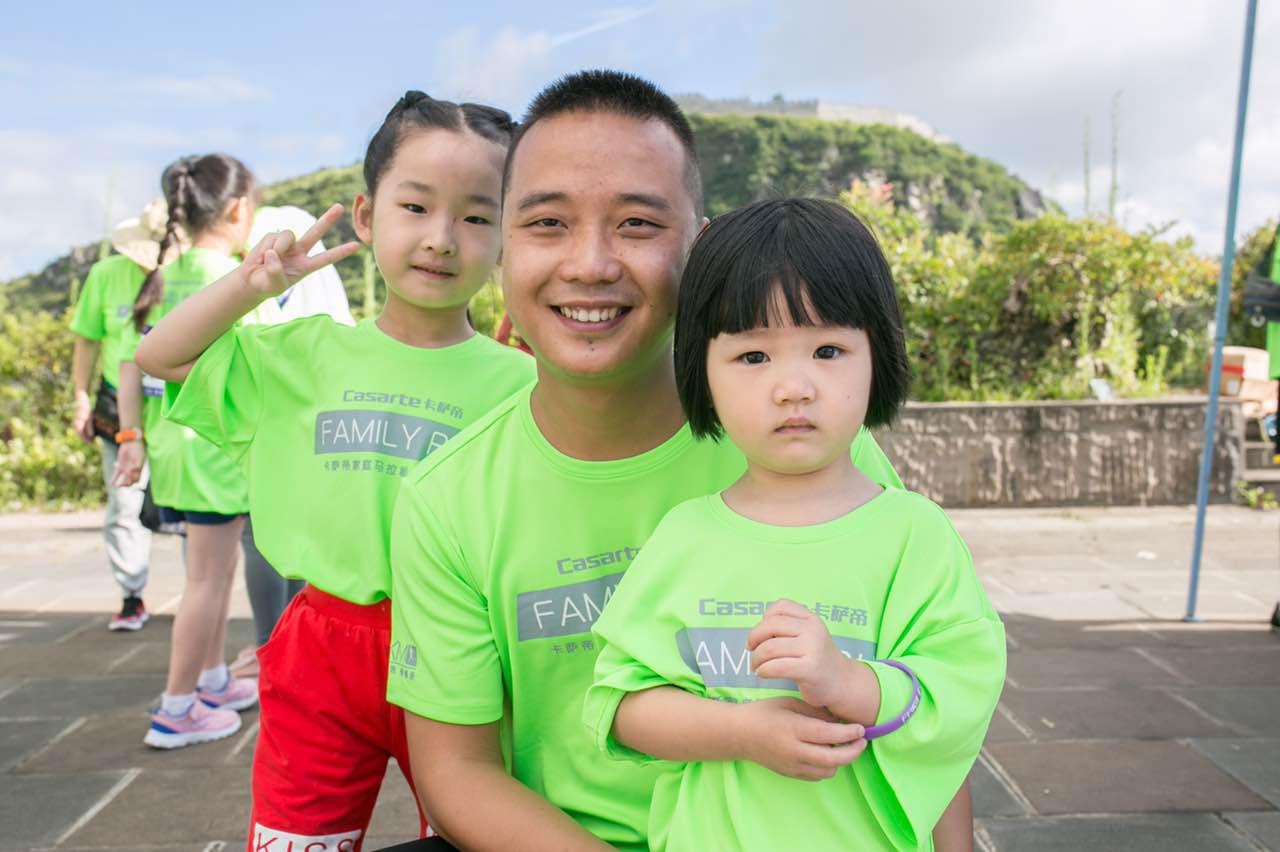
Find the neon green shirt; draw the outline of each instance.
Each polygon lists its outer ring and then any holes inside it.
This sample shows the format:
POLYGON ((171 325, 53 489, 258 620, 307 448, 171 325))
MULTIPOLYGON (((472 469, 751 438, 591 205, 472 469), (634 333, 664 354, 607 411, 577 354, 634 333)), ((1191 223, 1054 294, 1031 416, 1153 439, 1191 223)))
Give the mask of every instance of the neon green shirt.
MULTIPOLYGON (((730 443, 695 442, 686 425, 660 446, 636 457, 594 463, 567 457, 551 446, 533 422, 529 389, 509 400, 413 472, 402 491, 392 528, 393 624, 388 700, 422 716, 455 724, 487 724, 503 719, 513 775, 609 844, 644 849, 649 803, 658 768, 619 764, 597 751, 581 721, 582 703, 592 678, 597 646, 589 631, 623 572, 670 507, 728 486, 745 471, 745 460, 730 443)), ((877 481, 897 486, 900 482, 871 436, 864 431, 853 446, 854 462, 877 481)))
POLYGON ((449 438, 534 379, 534 360, 524 353, 479 334, 453 346, 434 349, 409 346, 383 333, 372 319, 351 328, 324 316, 313 316, 273 326, 247 325, 227 333, 201 355, 184 384, 168 386, 166 415, 189 426, 242 462, 248 475, 250 508, 258 548, 283 576, 303 579, 325 591, 354 603, 369 604, 387 597, 392 590, 388 543, 394 501, 411 468, 449 438))
MULTIPOLYGON (((245 513, 249 507, 244 474, 229 456, 191 429, 165 418, 162 412, 164 381, 144 375, 143 384, 144 401, 143 426, 151 468, 152 497, 158 505, 180 510, 218 513, 230 515, 245 513)), ((157 324, 179 303, 236 268, 239 262, 227 255, 210 249, 191 247, 163 268, 164 284, 163 301, 151 309, 144 332, 157 324)), ((140 337, 130 324, 128 329, 127 352, 135 350, 140 337)))
POLYGON ((136 335, 127 333, 131 328, 132 307, 147 273, 133 261, 122 255, 114 255, 94 263, 87 274, 70 328, 77 335, 91 341, 101 341, 102 371, 103 379, 113 386, 119 385, 119 365, 122 360, 131 360, 133 353, 132 348, 126 348, 126 339, 136 343, 136 335))
MULTIPOLYGON (((932 850, 931 831, 975 761, 1002 689, 1005 669, 1004 631, 975 574, 968 550, 942 511, 926 498, 908 491, 888 490, 851 513, 830 522, 804 527, 773 527, 739 516, 716 494, 688 501, 667 514, 621 582, 594 631, 600 652, 583 717, 598 746, 617 757, 651 760, 618 744, 610 735, 616 710, 625 694, 671 683, 698 696, 739 703, 775 696, 800 697, 793 680, 762 680, 751 673, 746 638, 771 602, 784 597, 803 604, 824 621, 840 649, 857 660, 896 659, 913 668, 922 686, 922 703, 903 728, 873 741, 859 760, 819 783, 786 778, 748 760, 668 764, 655 789, 649 822, 652 850, 756 849, 857 850, 932 850)), ((878 725, 896 717, 911 701, 910 679, 881 662, 870 662, 882 691, 878 725)))
MULTIPOLYGON (((1280 377, 1280 323, 1268 323, 1266 345, 1270 357, 1269 372, 1270 377, 1274 379, 1280 377)), ((1280 285, 1280 227, 1278 227, 1273 241, 1272 260, 1268 278, 1280 285)))

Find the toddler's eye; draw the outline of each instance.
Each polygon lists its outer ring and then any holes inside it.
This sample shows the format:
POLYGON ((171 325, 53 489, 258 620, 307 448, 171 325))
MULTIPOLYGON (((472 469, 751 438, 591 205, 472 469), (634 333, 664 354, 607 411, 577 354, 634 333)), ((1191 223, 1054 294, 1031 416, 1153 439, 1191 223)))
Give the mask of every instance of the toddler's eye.
POLYGON ((833 359, 839 356, 841 351, 839 347, 832 345, 825 345, 817 348, 814 354, 816 359, 833 359))
POLYGON ((420 205, 412 203, 406 203, 401 206, 410 213, 421 214, 426 212, 426 208, 420 205))
POLYGON ((738 360, 748 364, 763 364, 769 359, 765 353, 758 351, 751 351, 738 356, 738 360))

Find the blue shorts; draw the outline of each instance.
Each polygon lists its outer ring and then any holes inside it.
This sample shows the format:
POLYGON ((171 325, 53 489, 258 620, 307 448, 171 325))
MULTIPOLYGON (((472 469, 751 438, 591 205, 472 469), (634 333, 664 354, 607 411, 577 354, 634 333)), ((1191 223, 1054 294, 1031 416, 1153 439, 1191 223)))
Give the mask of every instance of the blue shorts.
POLYGON ((199 525, 221 525, 229 523, 243 516, 239 514, 224 515, 219 513, 178 510, 160 506, 161 520, 163 524, 175 524, 183 522, 199 525))

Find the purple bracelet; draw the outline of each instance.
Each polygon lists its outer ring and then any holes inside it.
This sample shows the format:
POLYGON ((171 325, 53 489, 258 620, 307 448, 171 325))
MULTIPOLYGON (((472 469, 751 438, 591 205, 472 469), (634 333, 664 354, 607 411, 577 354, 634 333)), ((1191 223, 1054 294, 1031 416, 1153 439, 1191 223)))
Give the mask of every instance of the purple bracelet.
POLYGON ((911 668, 897 660, 886 659, 874 661, 901 670, 911 679, 913 692, 912 697, 905 710, 897 716, 883 724, 865 728, 864 739, 871 740, 884 736, 897 730, 903 726, 918 708, 921 698, 921 690, 917 677, 911 668))

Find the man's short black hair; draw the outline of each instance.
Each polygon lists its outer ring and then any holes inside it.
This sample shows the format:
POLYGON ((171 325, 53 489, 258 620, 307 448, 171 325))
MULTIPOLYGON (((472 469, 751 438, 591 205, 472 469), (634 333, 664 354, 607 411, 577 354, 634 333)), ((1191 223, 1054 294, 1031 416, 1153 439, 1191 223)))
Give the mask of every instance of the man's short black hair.
POLYGON ((643 121, 652 120, 662 123, 675 134, 686 154, 685 182, 697 215, 701 218, 703 207, 702 182, 693 131, 687 119, 676 102, 652 83, 638 76, 619 71, 598 69, 581 71, 563 77, 543 89, 534 99, 515 133, 508 150, 503 173, 503 194, 505 198, 515 153, 524 135, 540 121, 573 112, 614 114, 643 121))
POLYGON ((708 343, 722 333, 737 334, 777 322, 778 295, 795 325, 836 325, 865 330, 870 343, 872 378, 865 426, 873 427, 891 422, 906 399, 910 380, 900 308, 890 269, 873 234, 851 211, 831 201, 799 198, 759 201, 716 218, 694 243, 680 284, 675 330, 675 370, 680 401, 695 437, 718 440, 724 432, 712 403, 706 368, 708 343))

